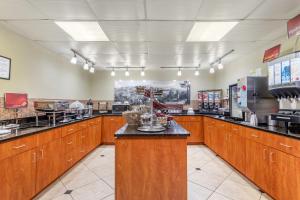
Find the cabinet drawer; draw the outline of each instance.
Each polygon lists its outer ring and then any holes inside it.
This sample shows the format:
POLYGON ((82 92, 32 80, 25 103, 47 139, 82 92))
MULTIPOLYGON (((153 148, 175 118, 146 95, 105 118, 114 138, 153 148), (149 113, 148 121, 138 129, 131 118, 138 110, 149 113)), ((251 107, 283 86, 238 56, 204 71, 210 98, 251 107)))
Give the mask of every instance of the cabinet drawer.
POLYGON ((97 123, 95 119, 90 119, 92 120, 88 120, 88 125, 91 126, 98 124, 97 123))
POLYGON ((257 130, 252 128, 245 128, 245 136, 246 138, 251 140, 257 142, 265 144, 268 141, 265 141, 264 134, 266 134, 262 131, 257 130))
POLYGON ((71 167, 75 164, 77 158, 76 153, 75 151, 71 151, 71 152, 66 153, 64 156, 63 166, 65 170, 70 168, 71 167))
POLYGON ((38 134, 37 135, 37 145, 39 146, 50 142, 55 140, 59 138, 61 138, 61 128, 55 128, 55 129, 48 131, 38 134))
POLYGON ((71 152, 76 146, 76 133, 73 133, 73 134, 66 136, 62 139, 62 141, 64 152, 65 153, 71 152))
POLYGON ((266 140, 268 141, 268 145, 274 148, 289 154, 293 155, 297 157, 300 157, 300 141, 295 139, 290 138, 276 135, 267 133, 265 133, 265 138, 269 138, 266 140))
POLYGON ((70 134, 74 133, 79 130, 78 124, 72 124, 74 125, 69 125, 62 128, 62 137, 63 137, 70 134))
POLYGON ((202 118, 201 116, 173 116, 173 118, 175 121, 182 122, 200 122, 202 118))
POLYGON ((245 135, 245 128, 239 125, 231 124, 229 125, 230 133, 241 136, 242 137, 246 136, 245 135))
POLYGON ((10 157, 23 152, 27 151, 36 147, 37 145, 37 141, 36 136, 30 136, 26 137, 7 142, 0 144, 0 160, 10 157))
POLYGON ((84 122, 80 122, 76 125, 78 126, 78 130, 80 130, 84 129, 88 127, 88 121, 82 121, 84 122))

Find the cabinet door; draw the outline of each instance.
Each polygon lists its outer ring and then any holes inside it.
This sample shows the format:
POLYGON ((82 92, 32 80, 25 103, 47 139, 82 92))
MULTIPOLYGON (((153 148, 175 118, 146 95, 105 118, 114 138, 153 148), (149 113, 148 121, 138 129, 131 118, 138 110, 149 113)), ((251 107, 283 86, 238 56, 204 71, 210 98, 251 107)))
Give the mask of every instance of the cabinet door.
MULTIPOLYGON (((86 129, 83 129, 79 132, 77 134, 77 147, 73 150, 77 151, 77 160, 80 160, 82 158, 88 153, 89 149, 89 129, 85 128, 86 129)), ((71 155, 68 155, 68 157, 71 157, 71 155)), ((75 158, 74 155, 73 157, 75 158)), ((69 159, 70 161, 70 158, 69 159)))
POLYGON ((103 129, 102 141, 103 143, 112 144, 115 142, 115 135, 114 137, 115 132, 121 128, 123 125, 124 127, 125 122, 123 118, 124 117, 116 116, 112 116, 108 117, 104 117, 103 120, 103 126, 102 131, 103 129))
POLYGON ((240 171, 244 173, 245 172, 246 152, 246 143, 245 138, 242 137, 234 133, 229 133, 228 137, 227 152, 227 159, 230 164, 231 164, 240 171))
POLYGON ((1 161, 0 164, 0 184, 1 182, 0 191, 1 199, 10 200, 28 200, 32 198, 35 194, 35 189, 36 167, 36 150, 34 149, 19 154, 1 161))
POLYGON ((97 126, 95 125, 93 125, 89 127, 88 142, 88 151, 90 151, 94 149, 97 145, 95 144, 97 143, 96 140, 97 130, 97 126))
POLYGON ((300 174, 297 173, 297 158, 293 156, 274 149, 270 148, 269 156, 269 160, 271 169, 270 171, 271 171, 270 177, 271 179, 270 183, 272 184, 271 189, 271 195, 276 199, 300 200, 299 188, 300 186, 298 182, 298 177, 299 179, 300 174))
POLYGON ((204 142, 208 147, 212 148, 211 143, 211 133, 213 130, 214 126, 211 119, 206 117, 205 116, 203 125, 204 127, 204 142))
POLYGON ((101 144, 102 130, 101 132, 102 124, 102 118, 100 118, 96 120, 96 128, 95 126, 96 132, 95 145, 98 146, 101 144))
POLYGON ((219 155, 225 159, 227 158, 227 133, 227 128, 226 123, 220 121, 216 123, 216 127, 217 129, 215 133, 214 132, 215 137, 213 137, 215 146, 215 150, 219 155))
POLYGON ((246 174, 248 178, 249 178, 265 191, 270 191, 270 181, 269 177, 270 172, 269 161, 269 151, 268 147, 259 143, 247 139, 246 142, 246 174))
POLYGON ((37 155, 37 168, 36 187, 36 191, 39 192, 40 191, 54 180, 60 175, 61 171, 60 163, 61 149, 61 139, 58 139, 43 145, 42 146, 38 148, 37 155))

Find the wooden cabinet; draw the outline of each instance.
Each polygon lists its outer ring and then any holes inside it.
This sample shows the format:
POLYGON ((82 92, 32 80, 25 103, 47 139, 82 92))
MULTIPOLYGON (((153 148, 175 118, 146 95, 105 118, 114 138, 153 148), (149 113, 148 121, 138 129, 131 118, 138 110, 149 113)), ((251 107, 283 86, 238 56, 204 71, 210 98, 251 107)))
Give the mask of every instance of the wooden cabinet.
POLYGON ((190 132, 190 136, 188 136, 187 140, 188 144, 197 144, 202 143, 204 142, 203 125, 203 118, 200 116, 176 116, 175 115, 174 120, 184 128, 190 132))
POLYGON ((244 128, 240 126, 232 124, 228 124, 228 128, 227 145, 227 155, 226 160, 236 168, 240 171, 244 173, 245 172, 246 154, 246 141, 244 137, 243 136, 244 132, 244 128))
POLYGON ((36 168, 36 149, 32 149, 11 157, 4 160, 1 160, 0 165, 0 182, 1 184, 0 189, 1 199, 10 200, 28 200, 32 198, 35 194, 35 190, 36 168))
POLYGON ((121 128, 121 127, 125 125, 126 122, 122 116, 104 116, 102 120, 103 120, 102 133, 102 143, 107 144, 114 144, 115 140, 115 135, 114 137, 115 132, 121 128))
POLYGON ((268 181, 268 177, 270 176, 269 165, 269 150, 267 146, 261 144, 251 140, 246 140, 246 174, 248 178, 249 178, 265 191, 270 191, 270 187, 268 181))
POLYGON ((274 198, 279 200, 283 200, 287 199, 292 200, 300 199, 300 158, 297 157, 300 155, 299 141, 294 139, 267 133, 253 128, 248 128, 219 120, 205 117, 204 120, 204 140, 207 145, 238 170, 244 174, 263 190, 274 198))
POLYGON ((204 117, 203 122, 204 122, 203 126, 204 124, 204 142, 208 147, 213 148, 212 145, 212 141, 213 143, 212 138, 213 140, 212 135, 215 131, 215 120, 212 119, 208 117, 204 117))
POLYGON ((269 182, 270 184, 270 194, 276 199, 300 200, 300 185, 298 176, 300 176, 298 166, 298 162, 297 158, 293 156, 269 147, 269 165, 268 169, 270 170, 269 182))
POLYGON ((42 145, 38 147, 37 152, 37 163, 36 182, 36 192, 39 192, 54 180, 61 174, 61 138, 57 139, 55 139, 55 140, 42 145))

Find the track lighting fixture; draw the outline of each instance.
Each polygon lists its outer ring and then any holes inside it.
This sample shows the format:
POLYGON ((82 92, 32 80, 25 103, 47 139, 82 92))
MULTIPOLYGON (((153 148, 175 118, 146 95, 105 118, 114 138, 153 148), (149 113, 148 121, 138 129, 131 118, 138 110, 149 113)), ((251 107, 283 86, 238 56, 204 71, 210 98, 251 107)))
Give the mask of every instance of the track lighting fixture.
POLYGON ((89 71, 90 73, 94 73, 95 71, 95 70, 94 66, 92 66, 89 71))
POLYGON ((125 72, 125 76, 130 76, 130 74, 128 70, 128 67, 125 72))
POLYGON ((145 72, 143 67, 142 70, 140 74, 142 77, 145 76, 145 72))
POLYGON ((181 68, 179 68, 177 74, 178 76, 182 76, 182 73, 181 68))
POLYGON ((70 62, 73 64, 77 64, 77 58, 75 52, 74 55, 71 59, 70 62))
POLYGON ((84 70, 89 70, 89 65, 87 61, 86 61, 83 67, 84 70))
POLYGON ((209 71, 211 74, 215 73, 215 70, 212 66, 209 71))
POLYGON ((115 74, 115 69, 113 68, 111 72, 111 76, 113 76, 114 78, 115 74))
POLYGON ((221 61, 222 60, 219 60, 218 67, 219 70, 222 70, 224 67, 221 61))

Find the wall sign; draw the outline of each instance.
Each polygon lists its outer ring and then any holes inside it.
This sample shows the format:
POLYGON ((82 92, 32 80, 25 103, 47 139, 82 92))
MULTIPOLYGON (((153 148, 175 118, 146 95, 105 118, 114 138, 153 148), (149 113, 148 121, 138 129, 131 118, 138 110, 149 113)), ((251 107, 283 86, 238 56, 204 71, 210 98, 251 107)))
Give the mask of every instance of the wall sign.
POLYGON ((300 35, 300 13, 299 15, 291 19, 287 22, 287 26, 288 36, 289 38, 296 35, 300 35))
POLYGON ((5 58, 7 57, 0 56, 0 79, 4 79, 8 80, 10 79, 11 63, 11 59, 9 58, 5 58))
POLYGON ((273 47, 265 51, 264 55, 263 62, 267 62, 272 60, 278 57, 280 53, 281 44, 280 46, 280 44, 278 45, 273 47))

